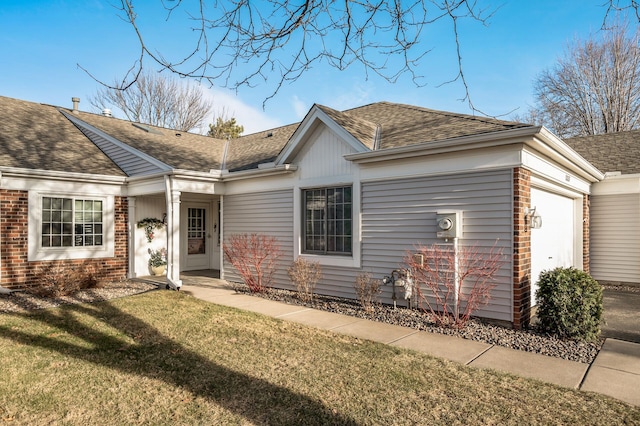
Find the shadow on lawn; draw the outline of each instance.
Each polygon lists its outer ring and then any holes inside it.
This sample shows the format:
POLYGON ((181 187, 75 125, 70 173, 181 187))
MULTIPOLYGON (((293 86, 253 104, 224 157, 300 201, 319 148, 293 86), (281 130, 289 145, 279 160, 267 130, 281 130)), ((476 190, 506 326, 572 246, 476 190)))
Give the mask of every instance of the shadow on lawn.
POLYGON ((258 378, 251 377, 216 364, 166 337, 157 330, 138 318, 123 312, 107 302, 93 305, 70 305, 50 310, 11 315, 41 322, 61 330, 90 344, 91 348, 80 346, 51 337, 36 335, 0 326, 0 337, 25 344, 56 351, 64 355, 107 367, 127 373, 159 379, 213 401, 220 406, 257 424, 328 424, 355 425, 356 421, 335 413, 321 402, 258 378), (74 317, 74 313, 89 315, 117 329, 136 340, 136 344, 127 345, 119 338, 99 332, 81 323, 74 317))

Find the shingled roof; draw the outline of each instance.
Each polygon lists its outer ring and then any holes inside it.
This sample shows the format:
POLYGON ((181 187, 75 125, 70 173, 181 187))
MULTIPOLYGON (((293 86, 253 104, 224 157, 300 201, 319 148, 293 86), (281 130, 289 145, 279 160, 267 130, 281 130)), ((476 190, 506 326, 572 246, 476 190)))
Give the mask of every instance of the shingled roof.
POLYGON ((222 168, 223 158, 226 141, 212 138, 206 136, 127 121, 101 115, 83 112, 76 112, 75 117, 99 129, 120 141, 166 164, 171 168, 207 172, 213 169, 218 170, 222 168))
POLYGON ((0 96, 0 165, 10 167, 44 170, 124 176, 123 171, 105 155, 83 134, 53 106, 19 100, 0 96))
POLYGON ((289 125, 252 134, 231 140, 227 151, 226 162, 224 168, 231 171, 245 170, 250 169, 257 168, 260 163, 273 162, 297 128, 299 123, 289 125))
MULTIPOLYGON (((274 161, 295 132, 300 122, 244 136, 229 141, 137 123, 91 113, 76 111, 2 97, 0 97, 0 119, 4 130, 0 136, 0 165, 26 168, 60 170, 105 174, 127 175, 172 169, 180 169, 206 172, 225 169, 232 171, 255 169, 260 164, 274 161), (136 150, 132 155, 147 156, 154 160, 128 168, 106 146, 110 145, 106 139, 112 139, 111 147, 120 144, 119 156, 124 145, 136 150), (93 129, 103 133, 106 137, 97 137, 93 129), (117 161, 116 165, 105 152, 117 161)), ((325 114, 348 132, 365 147, 371 150, 380 150, 530 126, 526 124, 433 110, 414 106, 384 102, 379 102, 341 112, 322 105, 315 105, 325 114)))
POLYGON ((640 173, 640 130, 629 131, 606 134, 569 138, 564 141, 577 152, 596 167, 603 172, 620 172, 623 174, 633 174, 640 173))
POLYGON ((530 127, 530 124, 505 121, 490 118, 433 110, 415 106, 385 102, 379 102, 344 111, 345 115, 375 124, 380 127, 380 136, 379 149, 392 148, 465 136, 469 136, 523 127, 530 127))

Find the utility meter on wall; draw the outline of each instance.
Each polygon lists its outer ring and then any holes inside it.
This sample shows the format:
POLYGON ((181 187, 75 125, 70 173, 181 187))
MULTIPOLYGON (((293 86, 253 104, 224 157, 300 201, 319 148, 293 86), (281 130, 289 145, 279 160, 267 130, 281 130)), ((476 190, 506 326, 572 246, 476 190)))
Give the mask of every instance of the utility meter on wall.
POLYGON ((437 212, 436 216, 437 236, 439 238, 449 239, 452 238, 457 238, 461 236, 461 212, 437 212))

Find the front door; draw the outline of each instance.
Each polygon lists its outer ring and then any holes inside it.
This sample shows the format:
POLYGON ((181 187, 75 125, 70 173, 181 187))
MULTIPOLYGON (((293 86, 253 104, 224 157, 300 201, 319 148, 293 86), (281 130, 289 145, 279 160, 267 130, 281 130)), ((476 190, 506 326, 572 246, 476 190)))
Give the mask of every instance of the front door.
POLYGON ((186 205, 185 218, 183 222, 182 232, 183 238, 182 253, 184 253, 183 262, 183 270, 199 270, 210 269, 212 256, 211 251, 211 221, 209 204, 205 203, 194 203, 186 205))

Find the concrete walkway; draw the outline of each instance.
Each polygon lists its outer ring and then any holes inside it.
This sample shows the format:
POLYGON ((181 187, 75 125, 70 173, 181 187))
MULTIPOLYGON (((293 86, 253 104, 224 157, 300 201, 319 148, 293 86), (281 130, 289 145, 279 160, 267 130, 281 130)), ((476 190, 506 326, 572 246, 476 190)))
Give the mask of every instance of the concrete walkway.
POLYGON ((640 407, 640 344, 611 338, 607 338, 601 351, 591 365, 561 359, 443 335, 420 331, 409 328, 381 323, 314 309, 277 302, 237 293, 225 281, 209 277, 184 276, 182 291, 209 302, 263 314, 277 318, 377 342, 418 351, 473 367, 497 370, 562 386, 604 394, 640 407))

